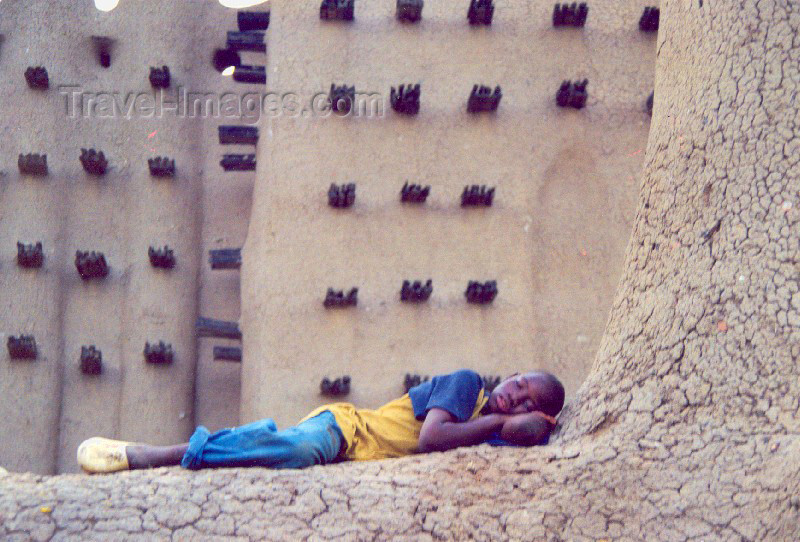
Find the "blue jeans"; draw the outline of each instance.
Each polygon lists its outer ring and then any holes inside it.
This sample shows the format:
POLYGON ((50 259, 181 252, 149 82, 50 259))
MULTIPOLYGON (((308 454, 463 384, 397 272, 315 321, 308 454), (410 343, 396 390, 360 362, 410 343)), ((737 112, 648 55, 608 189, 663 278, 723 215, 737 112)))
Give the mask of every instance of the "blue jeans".
POLYGON ((325 411, 291 428, 279 431, 273 419, 265 419, 239 427, 223 429, 212 434, 203 426, 197 427, 189 442, 189 447, 181 462, 182 468, 197 469, 211 467, 227 467, 260 466, 278 469, 285 468, 301 468, 333 462, 338 456, 344 440, 343 435, 331 412, 325 411))

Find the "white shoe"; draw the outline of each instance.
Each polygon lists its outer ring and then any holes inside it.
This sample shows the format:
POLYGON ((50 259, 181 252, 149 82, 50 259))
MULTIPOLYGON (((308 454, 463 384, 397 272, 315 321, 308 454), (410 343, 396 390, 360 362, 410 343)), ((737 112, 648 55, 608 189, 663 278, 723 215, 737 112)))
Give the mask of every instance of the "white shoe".
POLYGON ((94 437, 84 441, 78 448, 77 453, 77 461, 81 468, 88 473, 107 473, 130 469, 125 448, 133 443, 108 439, 100 437, 94 437))

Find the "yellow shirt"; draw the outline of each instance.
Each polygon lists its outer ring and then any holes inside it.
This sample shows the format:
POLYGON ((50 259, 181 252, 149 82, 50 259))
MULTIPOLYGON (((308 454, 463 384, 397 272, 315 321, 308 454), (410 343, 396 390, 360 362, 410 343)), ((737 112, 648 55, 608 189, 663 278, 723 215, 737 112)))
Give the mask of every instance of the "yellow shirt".
MULTIPOLYGON (((376 410, 366 409, 357 409, 351 403, 337 403, 321 406, 303 418, 301 422, 317 415, 324 411, 330 411, 334 416, 343 434, 346 445, 341 457, 350 460, 369 460, 399 457, 412 454, 417 452, 420 430, 424 422, 415 419, 411 400, 407 393, 401 397, 386 404, 376 410)), ((488 400, 488 397, 481 388, 470 420, 477 418, 488 400)))

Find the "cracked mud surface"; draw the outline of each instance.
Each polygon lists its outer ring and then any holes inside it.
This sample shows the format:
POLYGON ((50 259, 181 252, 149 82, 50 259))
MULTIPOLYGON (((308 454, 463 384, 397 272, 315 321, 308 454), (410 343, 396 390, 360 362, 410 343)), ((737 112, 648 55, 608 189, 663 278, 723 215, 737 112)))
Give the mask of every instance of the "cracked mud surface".
POLYGON ((567 447, 557 445, 533 450, 511 449, 499 450, 486 446, 388 461, 331 465, 299 471, 273 471, 266 469, 228 469, 200 472, 166 469, 101 476, 65 475, 54 477, 12 474, 0 479, 0 534, 4 540, 168 539, 209 538, 221 539, 462 540, 691 540, 789 540, 797 536, 798 488, 787 485, 787 470, 796 464, 800 448, 793 437, 730 436, 718 430, 712 435, 690 435, 668 447, 655 441, 610 442, 591 438, 567 447))
POLYGON ((303 471, 225 470, 194 473, 171 469, 97 477, 13 475, 0 476, 0 539, 187 538, 197 535, 230 538, 381 540, 465 540, 800 540, 800 312, 798 222, 800 139, 795 96, 800 86, 800 11, 786 2, 745 2, 663 3, 654 115, 636 221, 619 290, 592 374, 562 416, 563 427, 550 446, 537 449, 495 449, 485 446, 390 461, 317 467, 303 471))

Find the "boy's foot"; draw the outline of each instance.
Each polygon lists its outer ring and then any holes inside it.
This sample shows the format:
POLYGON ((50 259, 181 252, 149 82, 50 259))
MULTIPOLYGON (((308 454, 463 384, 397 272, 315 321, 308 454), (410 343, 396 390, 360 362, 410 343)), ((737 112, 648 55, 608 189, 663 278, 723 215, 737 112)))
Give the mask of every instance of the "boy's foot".
POLYGON ((82 469, 89 473, 108 473, 123 470, 127 470, 130 468, 126 451, 126 447, 132 444, 128 442, 114 440, 98 437, 94 437, 83 442, 79 447, 77 451, 77 460, 82 469))

